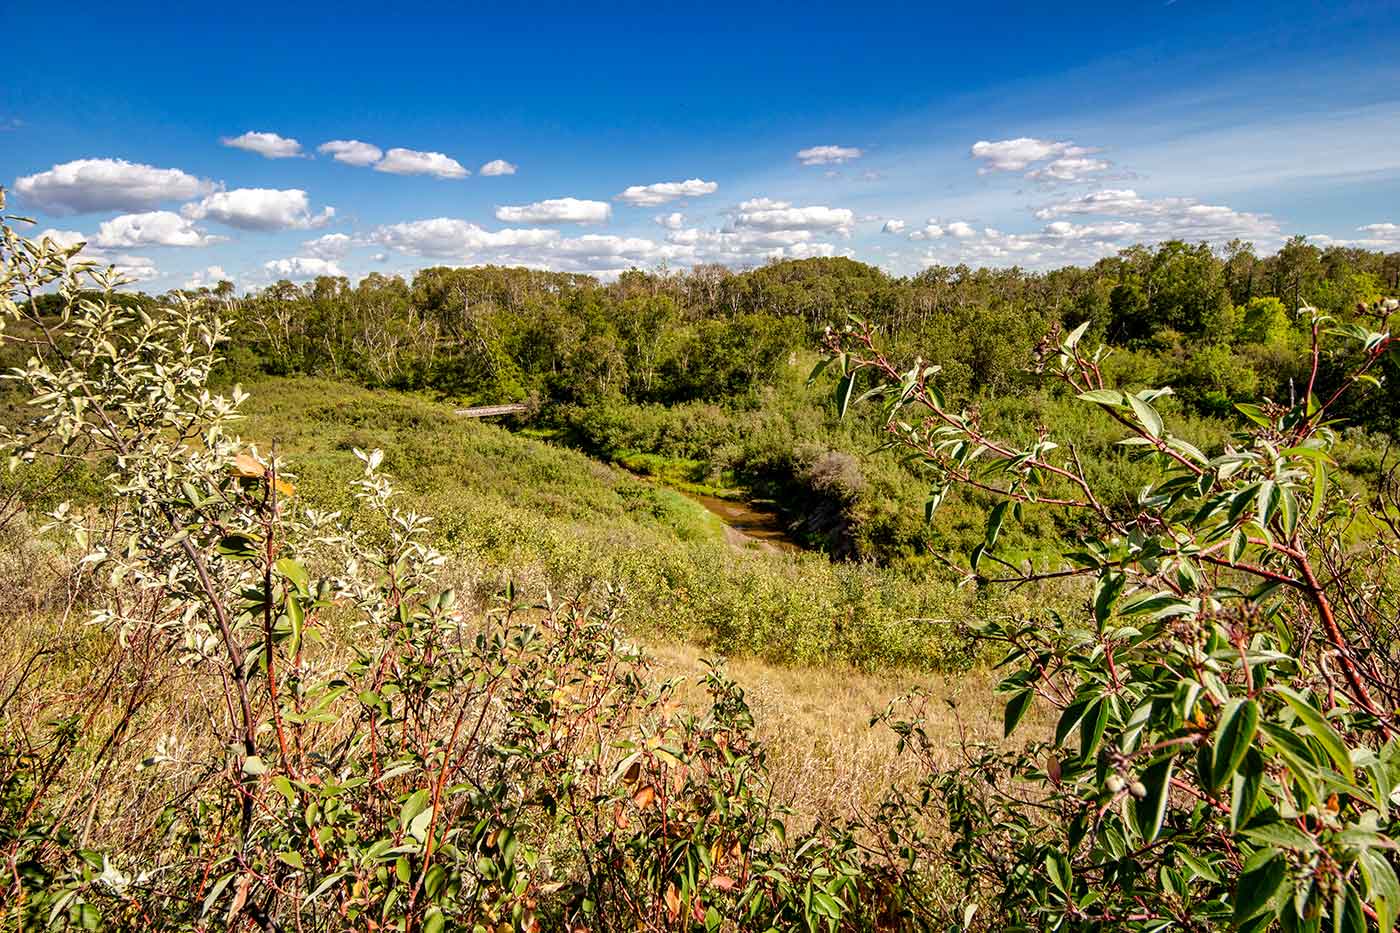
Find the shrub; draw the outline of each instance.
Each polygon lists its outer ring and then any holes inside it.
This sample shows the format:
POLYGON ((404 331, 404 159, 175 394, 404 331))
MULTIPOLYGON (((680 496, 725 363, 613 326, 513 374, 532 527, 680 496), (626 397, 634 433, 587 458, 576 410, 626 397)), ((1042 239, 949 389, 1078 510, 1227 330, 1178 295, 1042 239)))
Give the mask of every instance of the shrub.
MULTIPOLYGON (((1035 706, 1049 707, 1054 736, 1016 750, 970 749, 968 766, 928 775, 916 795, 895 794, 890 819, 933 859, 937 843, 917 828, 933 800, 953 836, 949 856, 966 885, 967 911, 953 922, 990 928, 1119 929, 1392 929, 1400 899, 1395 867, 1400 756, 1400 674, 1394 640, 1400 544, 1390 501, 1372 506, 1333 487, 1335 434, 1328 415, 1345 393, 1373 381, 1369 373, 1394 346, 1393 337, 1312 313, 1313 377, 1325 342, 1351 343, 1360 359, 1351 377, 1324 396, 1306 392, 1294 406, 1240 404, 1250 426, 1211 455, 1174 434, 1159 410, 1170 389, 1112 389, 1103 379, 1103 350, 1088 354, 1078 344, 1088 325, 1045 345, 1040 367, 1126 434, 1119 443, 1153 466, 1156 476, 1130 504, 1103 497, 1075 454, 1043 432, 1029 445, 990 436, 975 416, 950 404, 937 386, 935 366, 897 367, 877 346, 872 330, 859 322, 827 337, 843 409, 864 381, 866 394, 883 401, 891 443, 921 459, 938 478, 930 508, 951 488, 971 486, 998 499, 969 558, 969 582, 1029 587, 1050 579, 1093 581, 1082 611, 986 622, 981 636, 1004 647, 1005 730, 1009 737, 1035 706), (1052 563, 1018 565, 1003 558, 1003 531, 1036 507, 1085 515, 1084 536, 1052 563)), ((892 713, 885 719, 918 751, 919 720, 892 713)))

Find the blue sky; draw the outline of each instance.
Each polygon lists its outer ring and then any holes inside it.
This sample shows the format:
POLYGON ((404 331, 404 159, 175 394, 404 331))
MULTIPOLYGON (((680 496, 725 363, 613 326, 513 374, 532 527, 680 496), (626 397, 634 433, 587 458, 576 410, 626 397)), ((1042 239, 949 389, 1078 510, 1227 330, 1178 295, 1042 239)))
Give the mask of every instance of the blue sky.
POLYGON ((13 62, 0 89, 0 174, 13 210, 32 216, 57 239, 80 240, 154 291, 231 277, 242 290, 318 274, 406 273, 429 264, 509 263, 612 275, 630 266, 757 265, 774 258, 846 254, 904 275, 938 262, 1041 268, 1089 261, 1130 244, 1174 237, 1223 243, 1237 236, 1272 250, 1288 235, 1400 250, 1400 17, 1395 3, 1207 3, 1200 0, 1106 4, 638 4, 529 6, 299 4, 257 5, 40 4, 10 0, 5 18, 13 62))

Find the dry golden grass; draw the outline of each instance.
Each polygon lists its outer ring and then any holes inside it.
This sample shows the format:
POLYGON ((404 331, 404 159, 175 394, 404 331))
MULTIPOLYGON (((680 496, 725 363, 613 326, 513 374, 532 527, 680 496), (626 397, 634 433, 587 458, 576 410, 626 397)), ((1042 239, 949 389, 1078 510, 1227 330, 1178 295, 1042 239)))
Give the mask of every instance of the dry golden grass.
MULTIPOLYGON (((873 805, 886 788, 915 778, 912 759, 897 754, 897 739, 889 729, 869 721, 892 701, 917 689, 929 695, 927 733, 932 745, 944 750, 939 764, 954 764, 962 740, 996 742, 1001 738, 1003 701, 992 692, 997 675, 984 669, 949 675, 895 672, 870 674, 851 669, 778 667, 756 659, 741 658, 728 661, 728 674, 746 690, 760 738, 768 745, 777 798, 792 807, 801 821, 823 816, 841 817, 873 805)), ((648 643, 644 646, 662 677, 681 676, 688 678, 681 700, 700 709, 707 699, 698 681, 706 654, 692 645, 672 643, 648 643)))

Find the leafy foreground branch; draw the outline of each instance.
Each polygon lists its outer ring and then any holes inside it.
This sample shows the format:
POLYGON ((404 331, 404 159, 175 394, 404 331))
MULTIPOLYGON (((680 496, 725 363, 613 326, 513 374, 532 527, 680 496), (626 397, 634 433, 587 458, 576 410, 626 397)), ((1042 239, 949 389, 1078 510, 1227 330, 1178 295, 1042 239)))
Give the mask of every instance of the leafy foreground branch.
MULTIPOLYGON (((1172 434, 1154 403, 1171 389, 1126 390, 1106 384, 1100 365, 1105 352, 1087 353, 1079 343, 1088 326, 1046 340, 1038 350, 1039 370, 1122 427, 1126 451, 1156 463, 1158 478, 1129 503, 1101 498, 1072 445, 1060 446, 1043 427, 1034 445, 1021 448, 985 434, 976 413, 952 407, 937 387, 937 367, 894 365, 862 322, 828 334, 829 364, 839 367, 838 406, 873 398, 886 406, 889 445, 922 463, 932 477, 930 513, 953 485, 971 486, 997 497, 982 540, 969 555, 969 582, 1025 587, 1050 578, 1083 578, 1094 586, 1082 617, 989 622, 980 635, 1004 644, 1005 731, 1009 736, 1037 704, 1058 717, 1052 739, 1010 754, 988 749, 968 769, 931 778, 927 789, 943 796, 955 838, 951 854, 1000 927, 1180 929, 1390 930, 1400 901, 1395 865, 1400 774, 1396 583, 1400 565, 1392 501, 1346 498, 1328 479, 1336 433, 1328 414, 1344 395, 1376 382, 1368 373, 1395 346, 1391 334, 1333 322, 1307 308, 1312 337, 1311 378, 1295 402, 1238 406, 1251 428, 1210 456, 1172 434), (1087 533, 1056 567, 1016 566, 997 554, 1001 529, 1035 507, 1073 512, 1087 533), (1330 354, 1352 368, 1340 385, 1319 385, 1320 361, 1330 354)), ((914 743, 918 723, 895 720, 896 727, 914 743)))

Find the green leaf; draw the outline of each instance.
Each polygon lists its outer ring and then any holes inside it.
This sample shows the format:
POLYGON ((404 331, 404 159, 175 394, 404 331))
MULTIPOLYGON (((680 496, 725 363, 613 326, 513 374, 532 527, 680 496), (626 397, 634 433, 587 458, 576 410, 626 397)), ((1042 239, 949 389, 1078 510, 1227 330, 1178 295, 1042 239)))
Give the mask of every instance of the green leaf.
POLYGON ((1109 712, 1108 699, 1101 696, 1089 706, 1080 724, 1080 757, 1087 761, 1097 750, 1106 726, 1109 712))
POLYGON ((243 773, 250 776, 258 776, 264 774, 269 770, 267 766, 259 756, 255 755, 249 755, 244 760, 242 766, 243 773))
POLYGON ((1248 538, 1243 528, 1237 528, 1232 535, 1228 548, 1227 555, 1227 560, 1233 565, 1238 563, 1245 553, 1248 543, 1248 538))
POLYGON ((1233 920, 1236 926, 1267 912, 1277 912, 1276 904, 1281 898, 1287 878, 1287 862, 1273 849, 1261 849, 1247 860, 1236 886, 1233 920))
POLYGON ((1175 756, 1168 756, 1154 763, 1143 772, 1141 778, 1147 792, 1143 798, 1135 801, 1135 806, 1138 826, 1146 843, 1155 840, 1163 824, 1175 762, 1175 756))
POLYGON ((1237 767, 1231 779, 1231 797, 1230 830, 1234 832, 1247 823, 1254 813, 1255 805, 1262 789, 1264 768, 1262 755, 1253 748, 1248 748, 1242 767, 1237 767))
POLYGON ((305 865, 302 857, 298 852, 292 851, 277 852, 277 858, 284 863, 294 868, 301 870, 305 870, 305 865))
POLYGON ((1071 894, 1073 882, 1072 868, 1068 859, 1064 854, 1058 851, 1049 851, 1045 859, 1045 868, 1051 881, 1059 891, 1067 895, 1071 894))
POLYGON ((994 507, 989 516, 985 533, 985 539, 986 550, 990 551, 994 549, 1002 527, 1009 504, 1009 500, 1003 500, 994 507))
POLYGON ((1128 393, 1127 401, 1148 433, 1155 438, 1161 437, 1164 427, 1163 419, 1152 406, 1133 395, 1128 393))
POLYGON ((1014 694, 1007 703, 1004 713, 1004 735, 1009 738, 1029 709, 1034 697, 1034 690, 1028 687, 1014 694))
POLYGON ((1101 628, 1111 615, 1114 604, 1123 589, 1127 579, 1125 574, 1112 570, 1108 570, 1097 580, 1094 596, 1094 613, 1096 621, 1101 628))
POLYGON ((1288 705, 1314 738, 1318 740, 1337 769, 1348 781, 1354 780, 1354 772, 1349 751, 1343 739, 1322 713, 1310 704, 1305 698, 1288 688, 1278 685, 1275 690, 1288 705))
POLYGON ((1079 325, 1064 338, 1061 345, 1066 349, 1073 349, 1079 342, 1091 324, 1091 320, 1086 320, 1079 325))
POLYGON ((217 553, 226 559, 240 561, 255 559, 259 554, 256 540, 245 534, 230 534, 220 539, 216 546, 217 553))
POLYGON ((1271 426, 1271 422, 1265 414, 1260 406, 1252 404, 1237 403, 1234 407, 1242 414, 1251 421, 1258 425, 1266 428, 1271 426))
POLYGON ((401 810, 399 820, 401 828, 407 829, 414 819, 427 810, 431 800, 429 790, 425 788, 414 791, 406 800, 401 810))
POLYGON ((1326 497, 1327 483, 1326 465, 1320 460, 1315 460, 1313 464, 1314 480, 1312 501, 1309 510, 1309 521, 1316 521, 1326 497))
POLYGON ((310 581, 308 573, 299 562, 290 558, 281 558, 275 562, 275 569, 285 578, 295 586, 298 591, 304 595, 310 595, 310 581))
POLYGON ((1249 826, 1242 831, 1244 835, 1262 845, 1308 852, 1316 851, 1319 847, 1316 841, 1294 825, 1282 820, 1255 826, 1249 826))
POLYGON ((855 385, 856 373, 851 372, 842 377, 838 384, 836 392, 838 416, 844 418, 849 406, 855 385))
POLYGON ((1124 393, 1108 389, 1099 389, 1079 394, 1077 398, 1081 400, 1109 406, 1120 407, 1123 403, 1124 393))
POLYGON ((1254 700, 1237 698, 1229 701, 1223 711, 1214 736, 1213 764, 1211 770, 1211 789, 1220 788, 1231 778, 1249 750, 1257 731, 1259 719, 1259 706, 1254 700))
POLYGON ((1298 503, 1296 495, 1290 487, 1283 487, 1280 491, 1281 496, 1280 501, 1281 516, 1284 533, 1291 538, 1297 530, 1299 515, 1298 503))
POLYGON ((1271 480, 1265 480, 1259 484, 1256 500, 1256 511, 1258 518, 1258 522, 1261 527, 1266 527, 1271 519, 1279 504, 1279 491, 1276 483, 1271 480))

